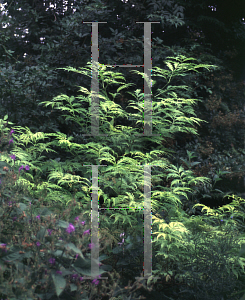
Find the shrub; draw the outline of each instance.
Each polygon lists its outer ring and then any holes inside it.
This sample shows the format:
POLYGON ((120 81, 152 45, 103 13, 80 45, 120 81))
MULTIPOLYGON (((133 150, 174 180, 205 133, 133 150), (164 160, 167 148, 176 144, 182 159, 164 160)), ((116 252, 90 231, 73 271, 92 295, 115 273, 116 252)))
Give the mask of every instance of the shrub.
MULTIPOLYGON (((129 297, 134 296, 135 289, 143 288, 150 291, 156 282, 154 275, 160 275, 165 285, 170 280, 182 280, 185 263, 189 260, 194 266, 193 255, 196 249, 193 238, 196 230, 203 232, 212 229, 200 223, 208 222, 209 218, 191 219, 183 209, 188 192, 193 192, 192 186, 201 183, 207 183, 208 179, 204 177, 194 177, 192 171, 170 164, 166 158, 159 157, 166 155, 168 149, 144 152, 146 141, 161 144, 162 139, 178 131, 196 133, 195 129, 186 126, 202 120, 187 115, 195 115, 192 106, 196 99, 186 99, 180 97, 189 93, 187 86, 169 86, 158 94, 152 104, 156 115, 152 123, 160 136, 140 137, 132 136, 137 132, 135 128, 120 126, 114 127, 114 118, 119 117, 130 117, 133 122, 143 125, 142 115, 143 109, 143 94, 137 89, 133 95, 138 101, 130 101, 130 106, 142 113, 126 113, 114 102, 108 99, 106 92, 101 97, 101 129, 108 137, 95 136, 88 138, 88 142, 72 143, 73 136, 68 138, 60 133, 46 133, 38 132, 34 134, 27 128, 13 127, 11 133, 16 140, 11 154, 3 153, 1 158, 10 172, 5 171, 1 192, 3 198, 0 239, 6 252, 1 253, 2 268, 7 269, 3 262, 11 265, 10 274, 1 280, 9 280, 11 285, 3 286, 2 294, 9 297, 26 292, 26 297, 43 297, 62 296, 70 287, 70 293, 74 291, 76 299, 80 299, 82 291, 84 299, 99 299, 104 295, 129 297), (153 211, 163 210, 167 213, 168 221, 153 215, 153 255, 157 257, 152 275, 145 284, 138 281, 124 289, 115 286, 112 280, 121 274, 120 267, 127 269, 127 274, 141 275, 139 266, 142 261, 142 245, 138 242, 142 235, 142 225, 137 219, 142 213, 144 194, 144 178, 141 164, 152 164, 151 184, 155 186, 151 200, 153 211), (94 246, 89 243, 91 210, 88 208, 91 201, 89 175, 91 171, 85 165, 95 165, 99 163, 108 164, 100 173, 100 187, 98 191, 99 198, 103 197, 105 207, 122 208, 114 211, 110 210, 101 216, 100 225, 101 254, 96 263, 107 262, 100 266, 99 274, 92 274, 90 248, 94 246), (50 146, 61 147, 74 155, 74 159, 68 161, 56 160, 42 161, 44 157, 37 154, 43 151, 55 151, 50 146), (172 178, 171 187, 156 186, 163 177, 172 178), (118 246, 116 236, 124 234, 124 247, 118 246), (90 284, 80 278, 90 274, 95 280, 90 284), (103 274, 110 276, 109 280, 104 282, 96 279, 103 274), (40 181, 41 172, 45 174, 49 172, 48 181, 40 181), (49 137, 57 138, 47 143, 40 143, 40 140, 49 137), (155 174, 154 164, 163 171, 155 174), (172 118, 172 123, 164 117, 160 113, 172 118), (132 207, 137 209, 132 213, 126 211, 132 207), (10 208, 6 201, 11 200, 10 208), (75 172, 80 172, 82 176, 78 176, 75 172), (32 147, 26 146, 31 141, 32 147), (73 274, 77 279, 72 279, 73 274)), ((82 129, 87 128, 88 118, 86 110, 77 107, 74 98, 62 94, 46 104, 69 112, 73 116, 65 115, 67 119, 71 119, 79 124, 82 129), (65 107, 62 101, 68 101, 65 107)), ((185 71, 194 71, 198 68, 209 68, 213 66, 190 64, 191 58, 180 57, 171 58, 166 63, 170 71, 155 69, 162 76, 169 79, 174 76, 184 76, 185 71)), ((121 78, 119 73, 105 72, 105 66, 100 66, 100 77, 106 83, 111 82, 121 84, 117 92, 128 86, 115 80, 121 78)), ((89 97, 77 97, 82 101, 90 102, 91 93, 81 86, 81 90, 89 97)), ((243 272, 242 268, 237 266, 234 274, 243 272)), ((176 284, 174 289, 183 292, 176 284)), ((70 71, 83 72, 69 68, 65 68, 70 71)), ((202 275, 202 271, 198 271, 199 279, 202 275)), ((89 69, 86 75, 91 76, 89 69)))

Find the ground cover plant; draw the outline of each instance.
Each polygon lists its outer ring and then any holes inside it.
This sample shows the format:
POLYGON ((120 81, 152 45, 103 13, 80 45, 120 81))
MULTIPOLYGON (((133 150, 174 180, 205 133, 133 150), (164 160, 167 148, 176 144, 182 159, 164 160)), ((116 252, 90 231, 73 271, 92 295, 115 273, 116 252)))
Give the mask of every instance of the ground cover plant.
MULTIPOLYGON (((152 107, 153 115, 152 120, 153 132, 160 136, 134 136, 143 131, 144 121, 142 117, 144 110, 143 93, 137 88, 129 105, 138 112, 129 113, 121 109, 119 105, 109 99, 106 90, 109 84, 118 84, 117 94, 128 86, 119 80, 124 79, 121 74, 107 70, 105 65, 97 65, 104 89, 100 94, 100 132, 109 134, 107 136, 78 137, 76 143, 72 142, 73 138, 61 133, 32 133, 29 129, 15 126, 4 115, 1 121, 1 215, 0 242, 2 250, 0 254, 1 297, 8 299, 64 299, 69 296, 75 299, 138 299, 145 293, 159 290, 163 299, 227 299, 239 299, 244 288, 244 260, 242 251, 243 239, 243 200, 235 200, 221 209, 212 210, 205 206, 198 217, 186 212, 187 204, 192 209, 199 206, 187 198, 187 193, 196 192, 195 187, 209 183, 210 179, 203 177, 195 177, 192 170, 170 164, 167 157, 174 154, 166 148, 160 150, 150 149, 153 144, 161 144, 162 139, 170 137, 176 132, 187 132, 197 135, 196 131, 193 127, 194 123, 199 124, 202 120, 189 115, 196 115, 192 106, 199 99, 187 99, 182 95, 188 90, 187 86, 170 86, 172 77, 184 76, 199 69, 213 70, 216 66, 192 63, 194 59, 181 56, 169 57, 166 63, 167 69, 152 68, 158 77, 163 77, 167 82, 163 89, 158 90, 159 94, 153 96, 152 107), (142 219, 144 203, 144 164, 153 165, 151 176, 153 221, 152 226, 153 274, 146 282, 134 279, 135 275, 142 276, 143 256, 143 226, 142 219), (91 165, 108 165, 99 168, 98 199, 102 207, 120 208, 100 212, 99 221, 100 255, 98 261, 100 265, 99 274, 91 274, 90 240, 91 218, 91 165), (43 151, 53 151, 52 146, 60 147, 73 155, 73 159, 46 160, 43 151), (134 127, 113 125, 117 117, 126 117, 134 127), (163 182, 172 178, 171 186, 167 187, 163 182), (94 280, 83 280, 82 276, 94 276, 94 280), (41 174, 48 175, 48 180, 41 180, 41 174), (155 276, 160 276, 162 283, 157 283, 155 276), (98 278, 108 276, 108 281, 98 278), (130 211, 132 207, 139 210, 130 211)), ((81 126, 81 134, 88 134, 90 112, 82 107, 82 102, 87 102, 91 108, 91 93, 83 87, 79 89, 87 96, 79 96, 80 104, 74 102, 75 98, 62 94, 43 104, 69 113, 63 116, 73 120, 81 126)), ((78 70, 69 67, 65 69, 91 76, 89 63, 88 69, 78 70)))

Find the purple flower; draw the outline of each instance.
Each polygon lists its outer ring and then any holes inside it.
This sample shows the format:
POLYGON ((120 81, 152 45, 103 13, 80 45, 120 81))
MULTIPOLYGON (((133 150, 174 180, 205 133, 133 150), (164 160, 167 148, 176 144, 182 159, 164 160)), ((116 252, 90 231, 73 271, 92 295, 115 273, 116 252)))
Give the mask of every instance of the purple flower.
POLYGON ((16 132, 12 129, 11 128, 10 135, 12 135, 12 133, 16 132))
MULTIPOLYGON (((91 282, 97 285, 99 284, 99 281, 96 279, 95 279, 91 282)), ((101 277, 101 275, 97 276, 100 277, 101 277)))
POLYGON ((88 234, 89 234, 89 229, 85 231, 84 230, 83 235, 88 234))
POLYGON ((69 233, 70 233, 74 231, 75 231, 75 230, 74 226, 70 223, 67 229, 65 230, 69 233))
POLYGON ((93 243, 88 245, 90 249, 93 249, 94 248, 94 244, 93 243))
POLYGON ((49 261, 49 263, 54 264, 55 263, 55 259, 54 258, 50 258, 49 261))
POLYGON ((29 170, 29 166, 27 164, 24 168, 23 164, 19 169, 19 173, 21 170, 21 169, 25 168, 25 170, 29 170))

